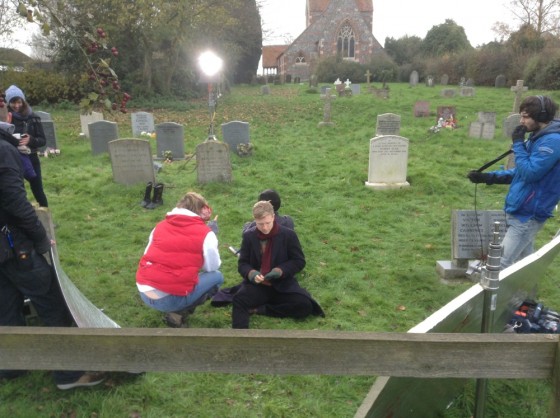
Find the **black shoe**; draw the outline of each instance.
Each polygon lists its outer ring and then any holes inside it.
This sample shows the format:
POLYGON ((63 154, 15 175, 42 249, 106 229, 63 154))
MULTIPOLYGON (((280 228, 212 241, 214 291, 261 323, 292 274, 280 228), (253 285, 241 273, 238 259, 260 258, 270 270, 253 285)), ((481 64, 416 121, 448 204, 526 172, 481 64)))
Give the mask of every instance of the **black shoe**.
POLYGON ((154 186, 153 191, 153 197, 150 203, 149 203, 144 207, 147 209, 153 209, 158 206, 160 206, 163 204, 163 200, 162 196, 164 187, 164 184, 160 183, 158 183, 154 186))
POLYGON ((170 313, 166 313, 163 320, 169 327, 174 328, 188 328, 188 326, 187 315, 183 315, 179 313, 175 312, 168 312, 170 313))
POLYGON ((24 376, 29 372, 25 370, 0 370, 0 380, 11 380, 24 376))
POLYGON ((146 187, 144 197, 140 204, 142 207, 146 207, 151 201, 152 186, 153 186, 152 182, 148 182, 146 187))

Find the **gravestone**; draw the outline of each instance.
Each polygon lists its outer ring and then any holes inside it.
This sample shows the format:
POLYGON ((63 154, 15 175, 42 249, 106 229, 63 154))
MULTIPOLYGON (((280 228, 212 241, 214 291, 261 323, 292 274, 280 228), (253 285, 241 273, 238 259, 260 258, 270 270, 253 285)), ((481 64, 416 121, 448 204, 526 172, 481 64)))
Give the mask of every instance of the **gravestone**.
POLYGON ((377 116, 377 120, 375 136, 392 135, 396 136, 400 135, 401 118, 398 114, 386 113, 377 116))
POLYGON ((495 80, 495 88, 501 88, 505 87, 506 83, 506 79, 505 75, 501 74, 497 76, 495 80))
POLYGON ((268 85, 265 85, 261 86, 261 94, 264 95, 269 95, 270 93, 270 87, 268 85))
POLYGON ((88 139, 89 137, 89 131, 88 127, 89 123, 90 123, 103 120, 103 115, 102 113, 93 111, 94 112, 92 112, 88 114, 81 114, 80 117, 81 127, 81 131, 88 139))
POLYGON ((435 87, 435 84, 433 76, 432 77, 431 75, 426 78, 426 86, 429 87, 435 87))
POLYGON ((152 158, 151 146, 150 141, 141 139, 119 139, 108 142, 108 146, 113 175, 113 180, 117 183, 125 185, 133 185, 139 183, 146 183, 151 182, 155 185, 155 179, 154 164, 152 158))
POLYGON ((449 76, 447 74, 443 74, 441 78, 440 83, 442 85, 447 86, 449 82, 449 76))
POLYGON ((211 140, 207 140, 196 146, 197 178, 198 183, 203 184, 214 182, 232 182, 232 168, 230 158, 229 146, 221 141, 211 140))
POLYGON ((470 78, 466 80, 465 85, 467 87, 473 87, 474 85, 474 80, 471 78, 470 78))
POLYGON ((43 152, 47 149, 58 149, 57 143, 56 134, 54 123, 51 114, 43 111, 36 111, 35 114, 40 117, 41 121, 41 125, 42 125, 46 140, 46 146, 39 148, 39 152, 43 152))
POLYGON ((154 118, 152 113, 144 112, 135 112, 131 114, 132 133, 134 137, 138 137, 142 132, 153 133, 155 129, 154 122, 154 118))
POLYGON ((320 91, 321 95, 325 95, 326 94, 326 90, 331 88, 329 87, 331 86, 327 86, 323 85, 322 87, 321 85, 320 91))
POLYGON ((181 160, 185 158, 184 131, 184 127, 181 125, 174 122, 166 122, 155 125, 157 152, 155 159, 166 159, 165 155, 170 152, 173 160, 181 160))
POLYGON ((475 88, 470 86, 465 86, 460 88, 460 96, 467 97, 474 97, 475 95, 475 88))
POLYGON ((437 109, 437 114, 436 121, 438 121, 442 117, 444 121, 451 119, 457 120, 456 110, 455 106, 438 106, 437 109))
POLYGON ((482 260, 486 258, 489 244, 493 239, 494 223, 500 221, 500 239, 503 239, 506 230, 505 219, 505 213, 501 210, 454 210, 452 214, 451 249, 452 261, 437 261, 436 265, 436 269, 441 277, 445 279, 456 278, 464 278, 467 272, 470 260, 482 260))
POLYGON ((368 69, 364 75, 366 77, 366 81, 369 87, 370 81, 371 83, 371 78, 373 74, 371 73, 369 69, 368 69))
POLYGON ((250 140, 249 127, 249 122, 234 121, 230 121, 232 122, 225 123, 221 125, 222 135, 223 140, 229 147, 230 151, 235 153, 239 155, 238 145, 243 144, 249 144, 250 140))
POLYGON ((455 97, 456 93, 456 91, 455 89, 447 88, 448 89, 444 89, 441 91, 441 95, 444 97, 449 98, 455 97))
POLYGON ((319 122, 318 127, 326 126, 334 126, 334 122, 332 122, 331 118, 331 114, 332 100, 336 99, 336 95, 331 95, 331 89, 327 88, 324 95, 321 95, 321 97, 324 101, 324 110, 323 121, 319 122))
POLYGON ((513 92, 515 92, 515 97, 513 107, 513 112, 515 113, 519 112, 519 108, 522 100, 522 94, 528 90, 528 87, 524 86, 524 80, 517 80, 516 86, 513 86, 509 89, 513 92))
POLYGON ((504 119, 503 124, 503 133, 506 138, 511 139, 511 136, 516 126, 520 125, 520 114, 516 113, 510 115, 504 119))
POLYGON ((313 73, 310 77, 309 82, 309 87, 318 87, 318 80, 316 75, 314 74, 313 73))
POLYGON ((414 116, 417 117, 426 117, 430 115, 430 107, 429 102, 425 101, 417 101, 414 106, 414 116))
POLYGON ((409 139, 395 135, 373 137, 370 141, 369 156, 368 180, 364 186, 375 190, 398 189, 410 186, 406 179, 407 173, 409 139))
POLYGON ((94 122, 88 124, 89 137, 91 144, 92 154, 95 155, 108 152, 108 143, 111 141, 119 138, 118 127, 116 122, 102 120, 94 122))
POLYGON ((469 136, 472 137, 486 139, 493 139, 495 134, 496 116, 496 112, 478 112, 477 121, 472 122, 469 128, 469 136))
POLYGON ((419 75, 417 71, 415 70, 413 70, 410 75, 409 78, 409 86, 411 87, 415 87, 418 83, 419 79, 419 75))
POLYGON ((353 95, 357 95, 361 93, 361 88, 360 84, 352 84, 351 87, 350 86, 353 95))

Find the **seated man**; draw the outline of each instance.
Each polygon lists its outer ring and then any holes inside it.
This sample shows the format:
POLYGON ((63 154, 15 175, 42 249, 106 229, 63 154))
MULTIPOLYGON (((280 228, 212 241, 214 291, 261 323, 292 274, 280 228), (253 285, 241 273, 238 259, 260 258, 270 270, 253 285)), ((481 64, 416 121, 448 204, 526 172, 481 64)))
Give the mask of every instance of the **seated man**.
POLYGON ((147 306, 166 313, 165 320, 170 327, 182 327, 185 323, 186 316, 193 313, 195 308, 214 295, 224 280, 222 273, 218 270, 221 264, 216 235, 206 223, 210 219, 212 211, 205 199, 197 193, 189 192, 178 202, 176 206, 151 232, 148 244, 140 261, 136 276, 137 285, 141 298, 147 306))
MULTIPOLYGON (((280 215, 278 212, 281 206, 281 199, 277 191, 270 189, 266 189, 259 194, 258 201, 269 201, 272 205, 274 209, 275 217, 276 222, 280 225, 286 227, 290 229, 295 230, 293 219, 288 215, 280 215)), ((242 231, 242 234, 251 228, 255 226, 255 221, 251 221, 244 224, 242 231)), ((229 248, 234 255, 239 256, 239 250, 231 246, 229 248)))
POLYGON ((306 290, 301 287, 294 276, 306 266, 305 258, 297 234, 292 230, 280 225, 275 219, 275 212, 271 203, 267 201, 258 201, 253 208, 253 214, 255 221, 255 225, 244 232, 238 265, 238 271, 244 279, 238 290, 233 296, 232 328, 249 328, 250 314, 261 314, 276 317, 304 318, 312 314, 324 316, 322 309, 306 290))

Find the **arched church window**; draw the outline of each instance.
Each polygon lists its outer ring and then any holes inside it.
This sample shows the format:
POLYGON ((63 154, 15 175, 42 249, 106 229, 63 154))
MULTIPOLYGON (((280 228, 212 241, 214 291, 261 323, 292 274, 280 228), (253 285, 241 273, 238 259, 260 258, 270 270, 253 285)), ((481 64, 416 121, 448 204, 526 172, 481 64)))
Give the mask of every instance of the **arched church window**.
POLYGON ((355 37, 354 32, 350 24, 346 22, 342 26, 339 32, 337 40, 337 53, 344 58, 354 58, 355 42, 355 37))

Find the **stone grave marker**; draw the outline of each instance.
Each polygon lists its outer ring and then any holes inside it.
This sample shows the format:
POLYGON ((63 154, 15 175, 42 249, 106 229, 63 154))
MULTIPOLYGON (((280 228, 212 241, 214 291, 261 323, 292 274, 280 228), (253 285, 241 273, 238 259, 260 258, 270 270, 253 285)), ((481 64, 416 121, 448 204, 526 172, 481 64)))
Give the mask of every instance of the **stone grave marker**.
POLYGON ((141 139, 130 138, 128 139, 119 139, 108 142, 108 145, 113 175, 113 180, 117 183, 125 185, 133 185, 139 183, 146 183, 151 182, 155 185, 155 174, 150 141, 141 139))
POLYGON ((236 121, 230 121, 232 122, 225 123, 221 125, 222 135, 223 140, 229 147, 230 151, 235 153, 239 155, 238 145, 243 144, 249 144, 250 141, 249 124, 248 122, 236 121))
POLYGON ((465 86, 468 87, 474 87, 474 80, 472 78, 468 78, 465 83, 465 86))
POLYGON ((495 134, 496 116, 496 112, 478 112, 477 121, 472 122, 469 128, 469 136, 472 137, 486 139, 493 139, 495 134))
POLYGON ((443 74, 440 81, 440 84, 444 86, 447 86, 449 82, 449 76, 447 74, 443 74))
POLYGON ((446 88, 441 91, 441 95, 444 97, 449 98, 455 97, 456 93, 456 90, 451 88, 446 88))
POLYGON ((322 87, 321 85, 320 92, 322 95, 326 94, 326 90, 331 88, 329 87, 331 86, 327 86, 323 85, 322 87))
POLYGON ((310 76, 309 83, 309 87, 318 87, 318 82, 317 75, 313 74, 310 76))
POLYGON ((435 82, 433 76, 429 75, 426 79, 426 87, 435 87, 435 82))
POLYGON ((417 71, 415 70, 413 70, 410 75, 409 78, 409 86, 411 87, 415 87, 418 83, 419 79, 419 75, 417 71))
POLYGON ((268 85, 265 85, 261 86, 261 94, 264 95, 269 95, 270 93, 270 87, 268 85))
POLYGON ((102 113, 93 111, 94 112, 92 112, 88 114, 82 114, 80 115, 81 127, 81 131, 88 139, 89 137, 89 131, 88 127, 89 123, 95 122, 97 121, 101 121, 104 119, 102 113))
POLYGON ((89 138, 90 138, 92 153, 95 155, 108 152, 108 143, 111 141, 119 138, 118 127, 116 122, 102 120, 94 122, 88 124, 89 138))
POLYGON ((134 137, 138 137, 143 132, 152 133, 155 131, 154 120, 153 114, 148 112, 135 112, 131 114, 132 133, 134 137))
POLYGON ((501 88, 505 87, 506 83, 506 79, 505 75, 501 74, 497 76, 496 75, 495 84, 495 88, 501 88))
POLYGON ((513 107, 513 112, 515 113, 519 112, 519 108, 522 101, 522 97, 523 93, 527 91, 529 87, 522 85, 524 84, 524 80, 517 80, 516 85, 511 87, 510 90, 515 93, 515 97, 513 107))
POLYGON ((409 139, 396 135, 376 136, 370 140, 369 159, 368 180, 364 186, 377 190, 390 189, 397 189, 410 186, 406 179, 408 162, 408 151, 409 139))
POLYGON ((350 87, 353 95, 359 95, 361 92, 361 85, 359 84, 352 84, 350 87))
POLYGON ((334 122, 332 122, 331 117, 332 101, 337 98, 335 95, 331 95, 331 89, 327 87, 325 94, 320 96, 324 101, 324 108, 323 121, 319 122, 318 127, 326 126, 334 126, 334 122))
POLYGON ((489 244, 493 239, 494 223, 500 221, 500 240, 505 234, 506 227, 505 222, 505 213, 501 210, 456 210, 452 212, 451 251, 452 261, 437 261, 436 269, 441 277, 446 279, 464 277, 468 269, 470 260, 480 260, 486 257, 489 244))
POLYGON ((214 182, 232 182, 232 168, 230 158, 230 152, 229 147, 226 143, 219 141, 207 139, 196 147, 197 177, 198 183, 203 184, 214 182))
POLYGON ((370 72, 369 68, 364 75, 366 77, 366 81, 369 87, 369 85, 371 81, 371 77, 374 75, 370 72))
POLYGON ((414 116, 417 117, 428 117, 430 114, 430 106, 429 102, 425 101, 417 101, 414 106, 414 116))
POLYGON ((400 115, 395 114, 391 113, 385 113, 377 116, 377 120, 375 136, 389 135, 400 136, 401 119, 400 115))
POLYGON ((516 126, 520 125, 520 115, 519 113, 515 113, 508 116, 504 119, 503 124, 503 133, 506 138, 511 139, 511 136, 516 126))
POLYGON ((442 117, 444 121, 452 119, 455 120, 457 119, 456 110, 455 106, 438 106, 437 109, 437 114, 436 121, 438 121, 442 117))
POLYGON ((50 113, 42 111, 36 111, 35 114, 40 117, 42 125, 46 140, 46 146, 39 148, 39 152, 43 152, 47 149, 58 149, 54 122, 50 113))
POLYGON ((157 152, 155 159, 166 159, 166 153, 170 152, 173 160, 181 160, 185 158, 184 131, 184 127, 181 125, 174 122, 166 122, 155 125, 157 152))
POLYGON ((471 86, 465 86, 460 88, 460 96, 467 97, 474 97, 475 95, 475 88, 471 86))

